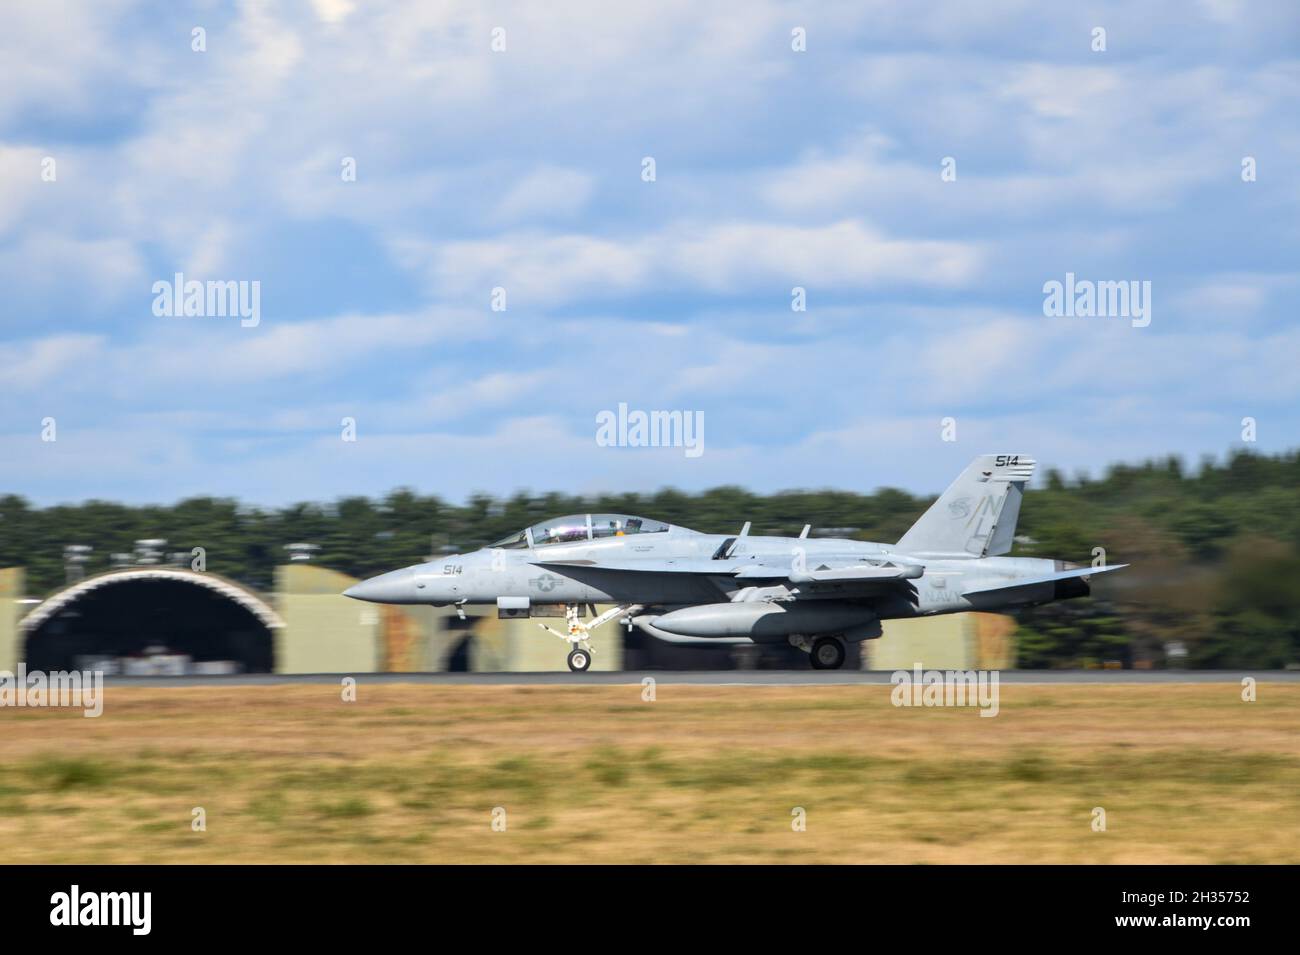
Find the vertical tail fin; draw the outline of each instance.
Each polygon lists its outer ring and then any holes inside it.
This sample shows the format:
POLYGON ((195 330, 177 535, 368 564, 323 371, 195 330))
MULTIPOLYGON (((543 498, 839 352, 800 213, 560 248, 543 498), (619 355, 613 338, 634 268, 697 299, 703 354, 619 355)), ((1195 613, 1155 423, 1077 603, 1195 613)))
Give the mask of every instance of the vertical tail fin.
POLYGON ((895 545, 898 550, 923 555, 958 557, 994 556, 1007 553, 1011 548, 1024 488, 1034 471, 1035 461, 1027 456, 1011 454, 986 454, 976 458, 895 545))

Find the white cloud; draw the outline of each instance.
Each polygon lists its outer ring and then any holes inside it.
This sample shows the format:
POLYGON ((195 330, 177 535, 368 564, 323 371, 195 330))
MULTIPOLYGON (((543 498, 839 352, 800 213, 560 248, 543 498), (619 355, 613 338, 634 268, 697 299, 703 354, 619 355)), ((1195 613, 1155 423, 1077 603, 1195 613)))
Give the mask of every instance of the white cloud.
MULTIPOLYGON (((29 147, 13 147, 0 142, 0 237, 21 218, 26 209, 37 199, 38 192, 41 187, 52 188, 56 184, 41 181, 43 151, 29 147)), ((57 162, 54 169, 57 175, 57 162)))
POLYGON ((1075 67, 1034 63, 1013 69, 1000 91, 1002 96, 1027 104, 1037 116, 1052 119, 1070 119, 1096 109, 1099 101, 1107 101, 1124 89, 1123 74, 1110 65, 1085 67, 1075 67))
MULTIPOLYGON (((0 257, 0 288, 26 290, 28 302, 39 298, 55 304, 68 323, 73 325, 87 307, 122 301, 137 291, 142 302, 147 302, 148 284, 143 260, 134 244, 121 238, 82 238, 42 230, 25 234, 0 257), (74 302, 72 316, 67 314, 70 302, 74 302)), ((27 316, 11 316, 11 320, 27 316)))
POLYGON ((768 278, 825 288, 944 287, 967 285, 976 275, 982 257, 976 242, 906 239, 887 236, 859 221, 842 221, 822 226, 802 226, 755 223, 737 223, 708 228, 695 235, 679 235, 661 248, 676 273, 690 278, 702 286, 727 292, 768 278))
MULTIPOLYGON (((445 309, 410 314, 348 315, 286 323, 264 313, 260 326, 242 329, 239 318, 142 318, 135 341, 116 343, 101 335, 57 335, 0 346, 0 365, 13 392, 57 387, 66 393, 88 393, 98 399, 108 392, 120 400, 160 401, 172 393, 174 402, 189 393, 199 397, 223 390, 245 391, 251 386, 274 388, 278 383, 306 377, 338 376, 349 366, 372 356, 405 352, 453 340, 462 342, 489 335, 485 315, 445 309)), ((258 414, 274 413, 263 407, 258 414)))
POLYGON ((0 342, 0 377, 11 394, 17 391, 56 388, 61 380, 68 380, 73 373, 80 377, 90 370, 105 341, 104 336, 85 334, 60 334, 31 341, 12 343, 0 342))
POLYGON ((494 217, 497 221, 508 223, 541 218, 574 216, 585 206, 593 192, 593 178, 589 174, 573 169, 543 166, 523 177, 502 197, 495 210, 494 217))
POLYGON ((107 0, 89 5, 72 0, 50 0, 37 5, 7 5, 5 12, 5 28, 0 33, 0 62, 5 63, 5 82, 0 83, 0 123, 6 123, 38 104, 57 105, 63 115, 90 118, 105 96, 105 86, 136 80, 145 69, 136 57, 121 56, 122 46, 104 39, 113 35, 113 23, 135 4, 134 0, 107 0))
POLYGON ((1300 275, 1248 273, 1227 273, 1206 277, 1173 297, 1170 304, 1188 317, 1218 323, 1252 317, 1263 309, 1275 295, 1300 288, 1300 275))
POLYGON ((974 280, 982 258, 976 243, 889 237, 859 221, 843 221, 821 226, 782 225, 758 222, 736 222, 691 228, 681 225, 641 238, 620 240, 581 235, 511 234, 496 238, 438 244, 409 239, 396 245, 404 266, 428 272, 431 286, 444 294, 485 299, 492 287, 503 286, 513 302, 552 305, 582 298, 628 294, 660 283, 723 292, 741 292, 759 282, 779 282, 827 289, 897 287, 954 287, 974 280))
POLYGON ((318 16, 323 22, 333 25, 341 23, 356 10, 354 0, 311 0, 312 5, 318 16))

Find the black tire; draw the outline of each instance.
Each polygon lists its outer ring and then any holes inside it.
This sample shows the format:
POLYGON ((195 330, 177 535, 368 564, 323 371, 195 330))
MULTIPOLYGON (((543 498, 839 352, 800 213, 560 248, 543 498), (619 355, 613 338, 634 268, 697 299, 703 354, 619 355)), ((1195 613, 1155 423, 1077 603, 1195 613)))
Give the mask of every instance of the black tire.
POLYGON ((821 637, 813 643, 810 654, 811 665, 815 669, 838 669, 843 665, 846 655, 844 644, 836 637, 821 637))
POLYGON ((591 656, 589 651, 577 648, 569 652, 567 660, 570 670, 576 672, 584 672, 588 670, 591 664, 591 656))

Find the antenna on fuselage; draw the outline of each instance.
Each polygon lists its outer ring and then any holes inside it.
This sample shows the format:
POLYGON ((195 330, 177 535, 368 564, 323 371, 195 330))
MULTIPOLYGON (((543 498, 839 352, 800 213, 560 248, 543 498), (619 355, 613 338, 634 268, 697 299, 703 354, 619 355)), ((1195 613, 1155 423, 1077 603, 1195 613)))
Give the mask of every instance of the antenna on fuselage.
POLYGON ((733 552, 736 544, 740 537, 748 536, 752 522, 746 521, 743 526, 737 537, 730 537, 725 539, 714 554, 712 559, 716 560, 729 558, 733 552))
POLYGON ((812 526, 811 524, 805 524, 800 534, 799 535, 799 539, 806 539, 808 536, 812 526))

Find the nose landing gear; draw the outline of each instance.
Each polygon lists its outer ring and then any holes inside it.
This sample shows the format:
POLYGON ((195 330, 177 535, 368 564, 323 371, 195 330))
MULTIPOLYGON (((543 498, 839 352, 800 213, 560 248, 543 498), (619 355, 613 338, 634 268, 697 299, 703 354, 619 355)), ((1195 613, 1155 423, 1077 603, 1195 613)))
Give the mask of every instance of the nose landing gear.
POLYGON ((615 606, 593 618, 590 623, 584 623, 581 618, 581 604, 567 604, 565 613, 567 634, 562 633, 544 624, 537 624, 543 629, 569 643, 572 647, 567 658, 569 669, 574 672, 584 672, 589 669, 592 659, 592 650, 587 638, 588 634, 597 627, 623 614, 634 613, 642 609, 638 604, 615 606))

